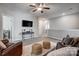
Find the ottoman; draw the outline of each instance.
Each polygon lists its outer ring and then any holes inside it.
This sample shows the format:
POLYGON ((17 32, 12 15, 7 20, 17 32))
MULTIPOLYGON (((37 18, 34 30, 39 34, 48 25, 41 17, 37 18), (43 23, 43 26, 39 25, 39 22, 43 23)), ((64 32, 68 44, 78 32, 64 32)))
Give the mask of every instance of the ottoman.
POLYGON ((32 55, 35 54, 33 55, 38 55, 42 53, 42 45, 38 43, 36 43, 32 45, 32 55))
POLYGON ((51 44, 49 40, 43 40, 43 48, 45 49, 49 49, 51 46, 51 44))

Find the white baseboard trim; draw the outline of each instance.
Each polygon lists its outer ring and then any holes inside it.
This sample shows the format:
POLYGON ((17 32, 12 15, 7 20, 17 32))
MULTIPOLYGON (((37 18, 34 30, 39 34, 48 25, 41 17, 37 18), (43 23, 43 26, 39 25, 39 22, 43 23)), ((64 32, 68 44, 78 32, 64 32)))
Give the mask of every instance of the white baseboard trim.
POLYGON ((57 40, 62 41, 58 38, 54 37, 49 37, 48 35, 48 38, 57 40))

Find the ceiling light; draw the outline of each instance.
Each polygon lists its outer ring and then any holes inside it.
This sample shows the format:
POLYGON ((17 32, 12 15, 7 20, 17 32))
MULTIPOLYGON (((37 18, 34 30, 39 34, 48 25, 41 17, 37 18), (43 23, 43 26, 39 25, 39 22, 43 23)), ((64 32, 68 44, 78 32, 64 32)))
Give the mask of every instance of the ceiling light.
POLYGON ((39 7, 39 8, 36 9, 39 11, 41 11, 43 9, 39 7))

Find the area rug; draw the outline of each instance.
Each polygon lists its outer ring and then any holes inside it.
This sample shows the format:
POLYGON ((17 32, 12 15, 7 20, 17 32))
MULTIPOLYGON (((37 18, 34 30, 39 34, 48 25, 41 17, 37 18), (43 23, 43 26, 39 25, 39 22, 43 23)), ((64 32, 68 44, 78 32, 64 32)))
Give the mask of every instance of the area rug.
MULTIPOLYGON (((31 43, 33 44, 23 46, 23 52, 22 56, 33 56, 31 55, 32 49, 32 45, 35 43, 31 43)), ((56 45, 57 44, 53 42, 49 42, 51 43, 51 47, 50 50, 53 46, 53 49, 56 45)), ((43 51, 41 55, 44 53, 45 53, 49 50, 47 49, 43 49, 43 51)), ((41 42, 34 42, 36 43, 40 43, 42 46, 43 41, 39 41, 41 42)))

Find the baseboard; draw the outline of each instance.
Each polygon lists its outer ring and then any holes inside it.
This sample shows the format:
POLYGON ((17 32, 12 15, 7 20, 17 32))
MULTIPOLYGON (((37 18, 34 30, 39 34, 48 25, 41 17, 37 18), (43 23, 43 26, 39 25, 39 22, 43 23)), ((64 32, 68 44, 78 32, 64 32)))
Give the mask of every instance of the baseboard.
MULTIPOLYGON (((56 40, 61 41, 59 38, 53 37, 49 37, 48 35, 48 38, 56 40)), ((33 39, 42 38, 40 37, 35 37, 31 38, 25 39, 23 40, 33 39)))
POLYGON ((54 37, 49 37, 48 35, 48 38, 52 39, 62 41, 58 38, 54 37))
POLYGON ((28 38, 22 40, 34 39, 39 38, 41 37, 31 37, 33 38, 28 38))

